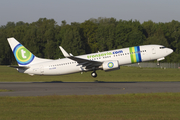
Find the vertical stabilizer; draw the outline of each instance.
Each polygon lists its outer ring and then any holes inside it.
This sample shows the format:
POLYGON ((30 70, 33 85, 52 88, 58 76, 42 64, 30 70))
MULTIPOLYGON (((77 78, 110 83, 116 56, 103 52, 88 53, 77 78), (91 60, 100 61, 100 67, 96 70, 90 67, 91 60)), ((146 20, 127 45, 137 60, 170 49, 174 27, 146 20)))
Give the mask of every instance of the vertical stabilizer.
POLYGON ((42 62, 49 61, 48 59, 44 59, 38 58, 34 55, 20 43, 14 38, 9 38, 7 39, 12 50, 16 60, 17 61, 19 66, 27 66, 31 64, 34 64, 42 62))
POLYGON ((29 64, 33 61, 35 56, 21 44, 14 38, 9 38, 7 39, 12 50, 16 60, 20 66, 22 65, 24 66, 29 64))

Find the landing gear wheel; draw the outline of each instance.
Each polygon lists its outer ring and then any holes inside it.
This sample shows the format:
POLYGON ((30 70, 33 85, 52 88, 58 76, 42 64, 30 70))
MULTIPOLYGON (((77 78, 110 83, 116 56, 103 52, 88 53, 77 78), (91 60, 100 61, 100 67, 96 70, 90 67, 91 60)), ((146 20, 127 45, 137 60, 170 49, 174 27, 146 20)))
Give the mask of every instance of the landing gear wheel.
POLYGON ((91 75, 91 76, 95 78, 96 76, 97 78, 97 73, 96 72, 92 72, 91 75))
POLYGON ((157 66, 160 66, 160 62, 158 60, 157 62, 157 66))

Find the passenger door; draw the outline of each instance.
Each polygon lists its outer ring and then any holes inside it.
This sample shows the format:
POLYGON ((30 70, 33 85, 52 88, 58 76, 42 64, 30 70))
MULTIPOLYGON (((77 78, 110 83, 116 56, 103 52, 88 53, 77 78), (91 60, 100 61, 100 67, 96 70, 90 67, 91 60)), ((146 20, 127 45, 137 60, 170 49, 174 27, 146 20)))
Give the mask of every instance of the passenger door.
POLYGON ((152 54, 156 54, 156 50, 155 47, 152 47, 152 54))

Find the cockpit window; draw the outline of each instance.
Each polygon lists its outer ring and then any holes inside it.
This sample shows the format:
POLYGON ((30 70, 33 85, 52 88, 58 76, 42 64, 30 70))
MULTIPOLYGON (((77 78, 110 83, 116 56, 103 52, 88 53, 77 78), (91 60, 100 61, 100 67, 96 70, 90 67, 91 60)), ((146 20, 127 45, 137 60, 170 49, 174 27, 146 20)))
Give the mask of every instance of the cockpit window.
POLYGON ((167 47, 162 46, 164 47, 160 47, 160 49, 163 49, 167 47))

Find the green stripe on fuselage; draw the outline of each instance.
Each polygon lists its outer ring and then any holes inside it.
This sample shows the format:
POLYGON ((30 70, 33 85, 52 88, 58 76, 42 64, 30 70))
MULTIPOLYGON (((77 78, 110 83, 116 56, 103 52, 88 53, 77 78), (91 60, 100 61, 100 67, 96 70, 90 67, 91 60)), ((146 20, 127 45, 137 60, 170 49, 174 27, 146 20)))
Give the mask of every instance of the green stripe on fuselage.
POLYGON ((133 60, 132 47, 129 48, 130 54, 131 62, 132 64, 134 60, 133 60))

